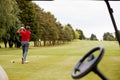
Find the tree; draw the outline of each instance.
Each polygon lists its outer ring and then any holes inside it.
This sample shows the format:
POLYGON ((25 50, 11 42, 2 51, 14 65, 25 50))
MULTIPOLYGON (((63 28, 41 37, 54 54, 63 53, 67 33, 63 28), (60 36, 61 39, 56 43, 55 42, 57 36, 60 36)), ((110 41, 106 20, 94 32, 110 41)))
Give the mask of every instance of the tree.
POLYGON ((34 35, 34 40, 33 38, 34 42, 34 46, 36 47, 37 46, 41 46, 40 38, 43 27, 43 16, 42 16, 44 13, 43 9, 39 7, 39 6, 34 3, 35 11, 35 16, 36 28, 35 32, 36 32, 34 35))
POLYGON ((43 12, 42 17, 41 15, 42 19, 41 17, 42 21, 39 23, 41 24, 40 31, 40 37, 42 41, 43 39, 44 43, 44 47, 46 45, 46 41, 49 41, 50 42, 51 40, 54 46, 54 42, 57 38, 58 40, 58 32, 55 22, 56 24, 56 19, 54 18, 54 14, 53 16, 50 12, 43 12))
POLYGON ((75 30, 79 33, 80 36, 79 37, 80 40, 85 40, 86 39, 82 30, 78 29, 75 30))
POLYGON ((74 31, 71 26, 72 25, 68 24, 67 25, 66 24, 64 28, 65 34, 65 40, 70 41, 74 39, 75 37, 74 31))
POLYGON ((47 18, 48 22, 47 21, 48 25, 47 26, 49 27, 48 34, 49 32, 48 39, 49 43, 50 41, 50 46, 52 41, 52 45, 55 45, 55 41, 59 38, 58 31, 57 27, 55 23, 56 23, 56 18, 53 16, 55 15, 53 15, 49 12, 48 11, 46 16, 47 16, 46 20, 47 18))
POLYGON ((79 35, 78 31, 75 30, 74 32, 75 34, 75 39, 79 39, 80 33, 79 35))
POLYGON ((90 40, 98 40, 95 34, 91 34, 90 40))
POLYGON ((33 39, 36 41, 36 45, 38 41, 36 40, 42 39, 40 40, 44 41, 44 47, 46 45, 46 41, 49 41, 50 45, 54 45, 56 40, 59 38, 57 25, 56 24, 56 18, 53 16, 55 15, 53 15, 49 12, 45 12, 44 9, 40 8, 38 5, 34 4, 35 6, 35 22, 37 23, 36 27, 35 31, 36 29, 35 33, 36 32, 34 35, 36 39, 33 39))
POLYGON ((64 42, 64 29, 61 23, 60 22, 56 22, 56 26, 58 30, 58 37, 59 35, 58 39, 58 43, 62 42, 60 41, 64 42))
POLYGON ((71 29, 70 34, 71 32, 71 38, 72 40, 75 39, 75 34, 73 29, 71 25, 72 24, 67 24, 67 26, 71 29))
POLYGON ((104 32, 103 39, 103 40, 108 41, 114 41, 115 39, 113 35, 111 34, 113 33, 106 32, 105 34, 104 32))
MULTIPOLYGON (((18 26, 20 22, 19 18, 18 20, 18 15, 20 11, 17 5, 17 2, 14 0, 0 0, 0 13, 1 11, 0 15, 1 19, 0 20, 0 31, 1 33, 0 38, 2 38, 5 44, 5 47, 7 47, 7 43, 9 40, 9 46, 12 47, 11 45, 12 45, 14 41, 13 40, 12 38, 16 35, 15 34, 11 35, 12 34, 12 30, 13 32, 15 28, 16 30, 16 26, 18 26)), ((14 34, 16 32, 15 30, 14 34)))

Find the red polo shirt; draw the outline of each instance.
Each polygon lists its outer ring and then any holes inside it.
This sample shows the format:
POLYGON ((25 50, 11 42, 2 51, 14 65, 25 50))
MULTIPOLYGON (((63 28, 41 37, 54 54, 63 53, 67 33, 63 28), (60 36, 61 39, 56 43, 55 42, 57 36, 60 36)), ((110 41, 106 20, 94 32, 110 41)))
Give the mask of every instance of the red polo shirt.
POLYGON ((29 41, 30 39, 31 32, 28 30, 24 31, 19 31, 19 34, 21 34, 21 41, 29 41))

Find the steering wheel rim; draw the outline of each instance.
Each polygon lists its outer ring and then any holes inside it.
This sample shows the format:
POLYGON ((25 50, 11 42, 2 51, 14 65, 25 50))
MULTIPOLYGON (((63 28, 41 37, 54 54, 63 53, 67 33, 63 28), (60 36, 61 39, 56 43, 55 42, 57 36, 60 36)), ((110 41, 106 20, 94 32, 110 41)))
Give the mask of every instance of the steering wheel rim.
MULTIPOLYGON (((95 68, 102 58, 104 53, 104 48, 101 46, 97 46, 99 47, 96 47, 91 50, 82 57, 76 65, 73 70, 72 74, 72 78, 77 79, 82 77, 89 73, 89 72, 93 70, 93 68, 95 68), (96 51, 100 50, 98 51, 100 51, 98 56, 95 58, 89 61, 87 61, 83 63, 83 61, 91 55, 96 51), (76 72, 80 71, 79 72, 79 73, 76 72)), ((94 57, 94 56, 93 55, 93 57, 94 57)))

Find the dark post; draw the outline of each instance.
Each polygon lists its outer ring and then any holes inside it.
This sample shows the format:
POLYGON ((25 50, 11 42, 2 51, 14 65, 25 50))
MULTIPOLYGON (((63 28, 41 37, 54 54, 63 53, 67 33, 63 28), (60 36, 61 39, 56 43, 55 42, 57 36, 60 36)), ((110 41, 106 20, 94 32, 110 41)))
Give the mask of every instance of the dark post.
POLYGON ((120 34, 117 28, 117 27, 113 14, 113 9, 111 8, 109 3, 108 0, 104 0, 107 6, 111 19, 115 30, 115 34, 117 39, 119 43, 120 46, 120 34))

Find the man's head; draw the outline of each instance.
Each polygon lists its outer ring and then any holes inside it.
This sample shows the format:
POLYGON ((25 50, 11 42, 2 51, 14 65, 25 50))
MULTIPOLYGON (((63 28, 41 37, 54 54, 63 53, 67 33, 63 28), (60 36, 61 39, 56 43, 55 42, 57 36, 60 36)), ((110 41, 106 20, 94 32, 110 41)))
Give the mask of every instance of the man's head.
POLYGON ((26 30, 29 30, 30 28, 30 26, 26 26, 26 30))

